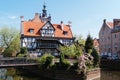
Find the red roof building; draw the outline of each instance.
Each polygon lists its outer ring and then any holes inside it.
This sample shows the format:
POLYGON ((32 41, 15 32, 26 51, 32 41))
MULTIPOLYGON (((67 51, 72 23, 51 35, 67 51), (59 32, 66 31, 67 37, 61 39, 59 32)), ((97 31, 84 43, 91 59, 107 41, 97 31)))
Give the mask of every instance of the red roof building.
POLYGON ((26 21, 25 21, 23 16, 20 17, 21 19, 21 47, 27 47, 27 48, 30 54, 31 53, 37 53, 41 55, 45 53, 50 53, 54 55, 59 55, 58 52, 59 54, 59 50, 58 48, 60 44, 63 45, 71 45, 73 43, 74 39, 71 28, 71 24, 65 25, 67 24, 64 24, 61 20, 60 24, 55 24, 51 23, 51 15, 47 16, 47 12, 45 4, 43 7, 42 14, 36 13, 35 14, 34 18, 30 20, 26 21))
POLYGON ((97 51, 99 54, 99 39, 96 39, 96 37, 93 41, 93 45, 94 47, 97 51))

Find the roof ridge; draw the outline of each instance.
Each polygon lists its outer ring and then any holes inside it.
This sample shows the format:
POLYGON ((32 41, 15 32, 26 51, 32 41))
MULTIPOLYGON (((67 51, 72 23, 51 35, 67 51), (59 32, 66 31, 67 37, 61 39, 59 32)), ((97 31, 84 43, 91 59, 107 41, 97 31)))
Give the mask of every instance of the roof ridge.
POLYGON ((113 28, 114 26, 113 27, 113 22, 107 22, 105 23, 107 24, 109 28, 113 28), (112 25, 110 24, 112 23, 112 25))

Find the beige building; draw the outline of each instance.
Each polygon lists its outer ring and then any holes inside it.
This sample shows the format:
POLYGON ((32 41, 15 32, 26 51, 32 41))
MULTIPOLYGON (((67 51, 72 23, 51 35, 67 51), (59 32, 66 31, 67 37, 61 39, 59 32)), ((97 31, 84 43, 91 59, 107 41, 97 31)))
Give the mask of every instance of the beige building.
POLYGON ((99 39, 95 38, 93 41, 93 45, 94 47, 97 51, 99 54, 99 39))
POLYGON ((100 30, 99 35, 99 42, 100 54, 103 55, 108 55, 114 57, 118 56, 119 58, 120 56, 120 19, 113 19, 113 22, 106 22, 106 20, 103 21, 103 24, 100 30))
POLYGON ((106 54, 104 55, 111 53, 112 53, 112 46, 111 41, 112 43, 111 39, 112 37, 111 33, 113 28, 113 23, 111 22, 106 22, 106 19, 105 21, 104 19, 103 24, 100 30, 99 35, 99 43, 100 53, 101 55, 106 54))
POLYGON ((113 21, 113 25, 114 27, 111 33, 112 35, 112 53, 115 54, 120 58, 120 19, 114 19, 113 21))

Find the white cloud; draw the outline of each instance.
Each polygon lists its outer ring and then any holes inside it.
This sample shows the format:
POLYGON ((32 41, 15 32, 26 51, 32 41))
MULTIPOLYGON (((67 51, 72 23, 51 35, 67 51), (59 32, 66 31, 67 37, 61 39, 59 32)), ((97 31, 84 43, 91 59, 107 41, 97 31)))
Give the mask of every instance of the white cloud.
POLYGON ((8 16, 9 19, 15 19, 19 17, 16 16, 8 16))
POLYGON ((6 12, 0 11, 0 30, 1 28, 1 27, 5 26, 9 26, 18 27, 20 26, 20 22, 19 17, 17 14, 14 14, 6 12))

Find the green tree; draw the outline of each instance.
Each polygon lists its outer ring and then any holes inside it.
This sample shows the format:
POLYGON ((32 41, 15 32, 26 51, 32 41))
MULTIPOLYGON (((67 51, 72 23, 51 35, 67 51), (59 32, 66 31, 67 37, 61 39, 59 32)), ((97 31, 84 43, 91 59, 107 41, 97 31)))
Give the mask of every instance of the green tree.
POLYGON ((64 58, 64 56, 71 57, 71 58, 76 56, 80 56, 83 52, 84 51, 85 39, 81 36, 83 35, 75 35, 76 38, 74 44, 73 44, 69 46, 61 46, 60 48, 61 54, 61 58, 64 58))
POLYGON ((1 27, 0 34, 0 44, 2 47, 9 48, 10 47, 11 43, 13 40, 18 34, 19 33, 17 29, 8 27, 3 27, 2 29, 1 27))
POLYGON ((9 47, 5 49, 3 53, 2 54, 7 57, 16 56, 16 55, 20 50, 20 39, 19 35, 15 37, 12 41, 9 47))
POLYGON ((2 29, 1 27, 0 34, 0 44, 2 48, 3 46, 4 50, 2 54, 5 56, 9 56, 9 57, 17 55, 16 54, 20 49, 20 38, 19 33, 17 29, 7 27, 3 27, 2 29))
POLYGON ((61 46, 60 48, 61 54, 69 57, 75 57, 75 53, 74 50, 75 46, 73 45, 69 45, 71 46, 61 46))
POLYGON ((25 47, 21 47, 20 52, 22 54, 27 54, 28 52, 27 48, 25 47))
POLYGON ((84 47, 85 43, 85 40, 82 35, 74 35, 75 37, 75 41, 78 41, 78 43, 83 45, 84 47))
POLYGON ((87 37, 85 44, 85 52, 90 53, 92 52, 93 46, 93 39, 90 35, 90 33, 87 37))
POLYGON ((46 52, 43 56, 38 59, 39 64, 40 63, 39 67, 42 71, 43 70, 49 69, 52 63, 54 56, 50 55, 52 54, 47 53, 46 52))
POLYGON ((82 55, 84 51, 84 47, 82 43, 81 45, 78 41, 75 41, 74 43, 75 49, 74 47, 74 52, 76 55, 78 57, 82 55))
POLYGON ((91 55, 93 56, 93 65, 94 67, 98 65, 99 61, 99 56, 97 51, 95 51, 97 50, 93 48, 91 55))
POLYGON ((25 47, 21 47, 20 50, 20 52, 15 55, 18 57, 23 57, 27 56, 28 52, 27 48, 25 47))

